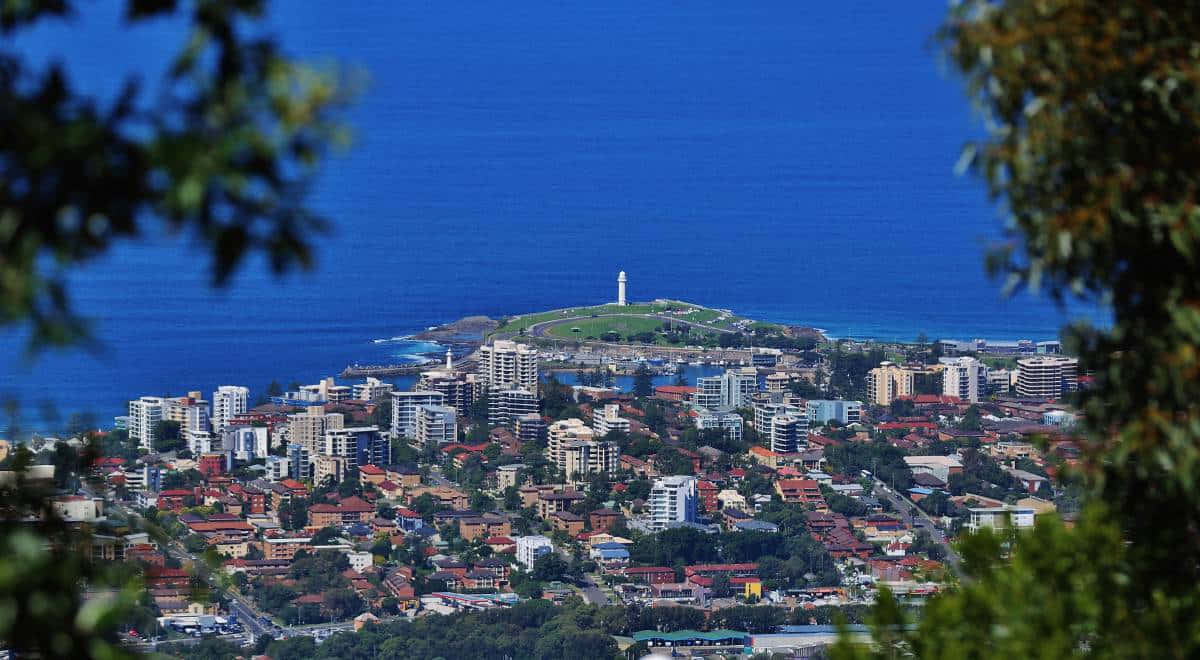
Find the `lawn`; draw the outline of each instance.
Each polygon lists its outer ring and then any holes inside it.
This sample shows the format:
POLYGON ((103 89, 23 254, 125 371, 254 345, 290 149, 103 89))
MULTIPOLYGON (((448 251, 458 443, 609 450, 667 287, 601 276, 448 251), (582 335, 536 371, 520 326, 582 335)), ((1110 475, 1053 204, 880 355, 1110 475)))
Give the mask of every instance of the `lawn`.
POLYGON ((551 337, 566 339, 601 339, 607 332, 617 332, 623 337, 644 332, 657 332, 663 323, 660 319, 641 316, 612 316, 577 320, 552 327, 545 333, 551 337))
MULTIPOLYGON (((670 314, 674 317, 698 323, 710 323, 719 327, 728 327, 741 317, 731 316, 720 322, 714 323, 715 319, 723 316, 723 312, 679 301, 669 301, 621 306, 610 304, 595 306, 583 306, 545 312, 539 312, 511 317, 490 334, 518 333, 537 323, 576 316, 585 316, 616 313, 633 315, 644 314, 664 314, 674 310, 686 309, 691 311, 685 314, 670 314)), ((557 328, 547 334, 557 337, 564 337, 557 328)), ((656 328, 662 322, 648 318, 656 328)), ((639 332, 650 328, 644 328, 634 331, 639 332)), ((568 333, 573 336, 579 333, 568 333)), ((580 325, 575 322, 572 326, 580 325)))

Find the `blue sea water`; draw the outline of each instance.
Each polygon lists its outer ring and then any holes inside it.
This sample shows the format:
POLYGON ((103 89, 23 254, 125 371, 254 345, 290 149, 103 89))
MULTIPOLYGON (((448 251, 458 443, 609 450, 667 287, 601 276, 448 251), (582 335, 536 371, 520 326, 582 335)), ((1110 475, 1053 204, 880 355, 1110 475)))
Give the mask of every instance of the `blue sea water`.
MULTIPOLYGON (((103 418, 121 413, 128 398, 240 383, 259 390, 270 380, 310 382, 352 363, 409 361, 428 348, 397 338, 467 314, 497 315, 613 300, 617 270, 627 270, 632 300, 671 297, 724 308, 757 318, 818 326, 834 335, 910 339, 922 332, 934 337, 1053 338, 1068 316, 1044 300, 1023 296, 1005 302, 981 268, 983 246, 998 237, 1002 219, 978 181, 952 174, 961 144, 981 131, 956 80, 941 64, 931 37, 945 14, 945 3, 726 1, 566 3, 537 0, 515 3, 356 1, 343 3, 273 2, 269 28, 297 55, 317 62, 335 60, 366 72, 370 81, 346 118, 356 132, 354 147, 324 168, 312 204, 333 222, 334 231, 318 241, 319 266, 312 272, 277 279, 252 262, 227 290, 209 290, 205 260, 187 237, 152 236, 146 243, 124 245, 74 277, 76 304, 95 319, 101 350, 55 352, 24 362, 20 331, 0 331, 0 395, 17 399, 26 411, 51 401, 63 412, 89 410, 103 418)), ((17 40, 17 47, 38 61, 63 60, 85 90, 109 95, 128 71, 139 71, 151 88, 183 34, 176 23, 160 21, 128 31, 115 3, 84 3, 85 13, 64 24, 51 24, 17 40)))

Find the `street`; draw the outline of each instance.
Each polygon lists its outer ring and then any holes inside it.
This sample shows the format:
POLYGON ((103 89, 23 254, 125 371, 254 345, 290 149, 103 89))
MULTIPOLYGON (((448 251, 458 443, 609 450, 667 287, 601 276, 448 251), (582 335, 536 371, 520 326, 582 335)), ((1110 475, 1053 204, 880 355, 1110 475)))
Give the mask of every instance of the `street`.
POLYGON ((945 557, 947 562, 957 574, 961 560, 949 542, 945 534, 937 525, 934 519, 908 499, 889 489, 884 482, 876 478, 874 493, 877 497, 887 500, 902 518, 911 523, 916 519, 922 520, 934 541, 943 547, 946 553, 945 557))

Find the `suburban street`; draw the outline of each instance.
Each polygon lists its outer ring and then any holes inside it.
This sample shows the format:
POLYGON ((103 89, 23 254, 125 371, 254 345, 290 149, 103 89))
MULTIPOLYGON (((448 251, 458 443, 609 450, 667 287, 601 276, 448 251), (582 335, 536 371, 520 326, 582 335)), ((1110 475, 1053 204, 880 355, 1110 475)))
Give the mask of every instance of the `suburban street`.
POLYGON ((902 496, 888 488, 885 483, 875 478, 875 495, 890 502, 894 509, 904 517, 910 523, 918 519, 924 522, 933 540, 944 548, 946 555, 946 560, 957 573, 961 560, 949 542, 944 532, 938 526, 935 520, 906 497, 902 496))

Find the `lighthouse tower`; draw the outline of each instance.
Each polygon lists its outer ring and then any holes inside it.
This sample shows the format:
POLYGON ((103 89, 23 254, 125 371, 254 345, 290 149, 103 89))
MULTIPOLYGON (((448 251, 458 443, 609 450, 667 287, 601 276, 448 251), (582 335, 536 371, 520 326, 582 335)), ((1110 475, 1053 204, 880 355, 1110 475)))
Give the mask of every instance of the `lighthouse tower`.
POLYGON ((627 279, 625 271, 620 271, 617 281, 618 285, 618 295, 617 304, 621 306, 627 305, 626 294, 626 285, 627 279))
POLYGON ((453 370, 453 357, 451 349, 448 346, 445 356, 445 366, 446 370, 451 371, 453 370))

